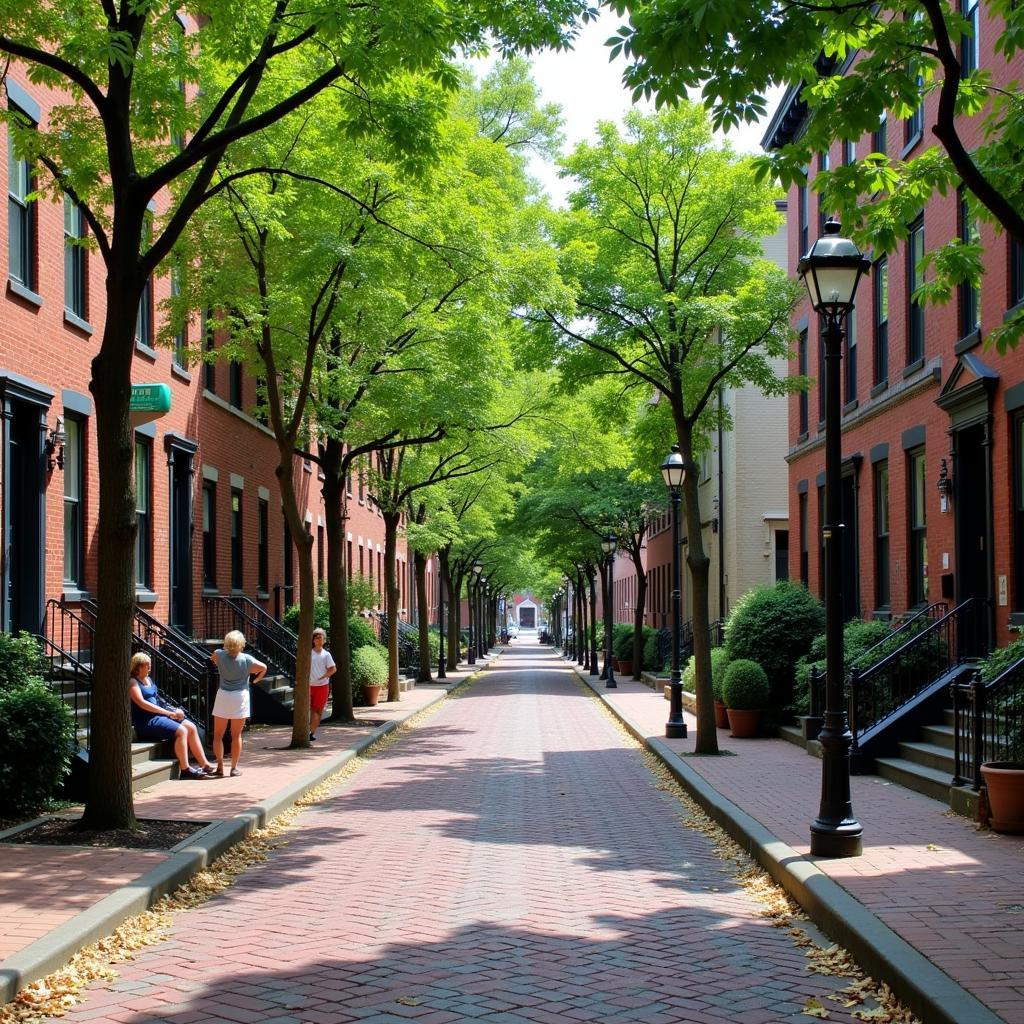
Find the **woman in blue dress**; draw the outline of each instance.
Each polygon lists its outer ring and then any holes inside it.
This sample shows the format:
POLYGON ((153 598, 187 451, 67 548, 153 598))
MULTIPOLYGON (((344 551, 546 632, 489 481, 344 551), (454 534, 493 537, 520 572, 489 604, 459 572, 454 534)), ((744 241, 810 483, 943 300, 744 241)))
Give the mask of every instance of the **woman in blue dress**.
POLYGON ((180 709, 170 710, 157 703, 157 688, 149 676, 151 660, 145 653, 137 653, 131 657, 129 691, 132 722, 139 741, 171 740, 174 744, 174 750, 179 762, 181 779, 192 779, 212 776, 217 769, 207 760, 196 726, 185 718, 185 712, 180 709), (189 750, 199 763, 198 767, 190 766, 189 759, 189 750))

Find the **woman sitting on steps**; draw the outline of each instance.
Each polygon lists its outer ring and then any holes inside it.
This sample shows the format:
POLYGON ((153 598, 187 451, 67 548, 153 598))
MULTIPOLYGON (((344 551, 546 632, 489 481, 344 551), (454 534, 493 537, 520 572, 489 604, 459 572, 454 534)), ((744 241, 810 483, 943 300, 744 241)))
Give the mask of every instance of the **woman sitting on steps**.
POLYGON ((196 726, 185 718, 183 709, 168 709, 159 702, 157 687, 150 678, 151 659, 145 653, 135 653, 131 659, 129 689, 132 723, 139 741, 152 741, 171 740, 180 766, 180 778, 194 779, 213 775, 216 770, 213 764, 207 761, 196 726), (189 750, 199 763, 199 767, 190 766, 189 750))

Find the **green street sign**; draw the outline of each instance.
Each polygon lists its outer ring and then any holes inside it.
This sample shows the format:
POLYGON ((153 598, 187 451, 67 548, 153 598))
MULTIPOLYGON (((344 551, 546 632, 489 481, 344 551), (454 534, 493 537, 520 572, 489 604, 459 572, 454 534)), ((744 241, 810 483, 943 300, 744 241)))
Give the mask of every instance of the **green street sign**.
POLYGON ((132 385, 130 404, 130 412, 135 413, 155 413, 162 416, 171 410, 171 390, 167 384, 160 383, 158 384, 144 384, 132 385))

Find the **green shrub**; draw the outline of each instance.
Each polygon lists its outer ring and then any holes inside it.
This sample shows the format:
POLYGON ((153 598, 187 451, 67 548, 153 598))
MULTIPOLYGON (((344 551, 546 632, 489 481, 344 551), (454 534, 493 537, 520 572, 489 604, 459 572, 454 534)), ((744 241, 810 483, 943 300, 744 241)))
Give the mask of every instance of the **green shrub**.
POLYGON ((351 662, 351 672, 353 688, 365 685, 387 685, 388 667, 386 659, 375 645, 365 645, 354 652, 351 662))
POLYGON ((36 809, 53 797, 69 770, 75 735, 74 719, 68 706, 39 679, 30 679, 22 684, 0 688, 0 816, 25 813, 36 809))
POLYGON ((354 652, 366 646, 377 644, 376 634, 371 623, 361 616, 354 615, 349 618, 348 627, 348 637, 350 652, 354 652))
POLYGON ((43 674, 45 662, 35 639, 28 632, 21 632, 16 635, 0 631, 0 690, 10 687, 24 686, 31 678, 37 678, 43 674))
POLYGON ((767 674, 759 663, 746 659, 739 659, 730 662, 725 672, 723 687, 723 699, 728 707, 737 710, 758 710, 765 707, 770 697, 770 686, 767 674))
POLYGON ((982 678, 986 682, 990 682, 996 678, 1012 665, 1024 657, 1024 632, 1020 632, 1017 638, 1005 647, 994 650, 979 666, 982 678))
POLYGON ((787 581, 780 581, 773 586, 755 587, 741 598, 730 615, 725 627, 726 647, 730 661, 745 660, 755 661, 764 669, 769 681, 770 691, 769 706, 779 709, 786 707, 792 700, 794 667, 800 657, 807 654, 814 639, 824 628, 824 608, 804 586, 787 581))
POLYGON ((658 632, 651 627, 645 626, 642 631, 643 643, 642 666, 644 670, 655 672, 662 666, 657 653, 658 639, 658 632))
MULTIPOLYGON (((715 647, 710 651, 713 699, 718 700, 723 700, 723 690, 725 674, 729 661, 727 650, 723 647, 715 647)), ((683 672, 683 680, 684 688, 690 692, 694 692, 696 683, 696 658, 691 655, 683 672)))
MULTIPOLYGON (((890 652, 896 646, 883 643, 893 630, 886 621, 853 619, 845 625, 843 633, 844 671, 848 673, 850 666, 869 650, 881 644, 872 659, 859 665, 862 670, 890 652)), ((815 638, 807 654, 798 660, 795 667, 795 688, 792 705, 795 714, 809 714, 809 685, 811 670, 815 665, 824 673, 826 653, 826 636, 823 632, 815 638)))
POLYGON ((613 626, 612 639, 613 656, 618 659, 625 660, 631 660, 633 655, 633 644, 634 630, 633 626, 627 623, 617 623, 613 626))
MULTIPOLYGON (((314 628, 324 628, 330 636, 330 611, 329 602, 326 596, 318 595, 314 602, 313 624, 314 628)), ((287 608, 282 618, 282 624, 294 632, 298 633, 300 607, 297 603, 287 608)))

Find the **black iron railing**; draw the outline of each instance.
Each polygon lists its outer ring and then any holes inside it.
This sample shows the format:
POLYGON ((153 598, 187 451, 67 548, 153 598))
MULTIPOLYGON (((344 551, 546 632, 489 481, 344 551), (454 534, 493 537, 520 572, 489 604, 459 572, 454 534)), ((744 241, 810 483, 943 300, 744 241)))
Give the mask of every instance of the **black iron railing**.
POLYGON ((203 596, 205 632, 208 638, 223 637, 228 631, 237 630, 245 635, 247 646, 255 650, 273 674, 281 674, 294 682, 296 675, 297 641, 291 643, 278 631, 266 625, 260 620, 249 614, 247 607, 233 598, 218 596, 203 596))
POLYGON ((44 635, 37 635, 36 639, 48 666, 47 676, 50 686, 70 709, 75 721, 75 741, 80 748, 88 749, 90 744, 90 726, 92 676, 91 667, 81 662, 75 654, 60 647, 59 643, 44 635))
MULTIPOLYGON (((418 630, 410 624, 399 619, 397 633, 399 668, 409 676, 418 674, 420 661, 419 652, 419 637, 418 630)), ((378 639, 383 646, 387 647, 389 639, 389 617, 384 613, 379 612, 375 615, 378 639)))
POLYGON ((275 618, 256 602, 244 595, 232 595, 229 600, 243 610, 253 621, 258 623, 261 629, 276 637, 283 646, 297 648, 297 634, 275 618))
MULTIPOLYGON (((888 635, 853 659, 844 669, 847 691, 849 693, 849 681, 852 670, 857 669, 863 677, 863 673, 933 622, 937 621, 948 613, 948 603, 936 602, 920 610, 902 621, 888 635)), ((824 668, 813 667, 810 676, 810 716, 821 717, 824 713, 826 677, 824 668)))
POLYGON ((1024 761, 1024 659, 1020 659, 987 683, 976 670, 969 681, 951 686, 954 717, 954 746, 955 768, 953 785, 970 784, 976 792, 982 785, 980 766, 989 761, 1024 761))
POLYGON ((956 665, 984 653, 987 645, 986 601, 971 598, 915 632, 894 651, 863 670, 853 667, 849 679, 849 714, 854 752, 858 749, 858 735, 892 714, 956 665))

